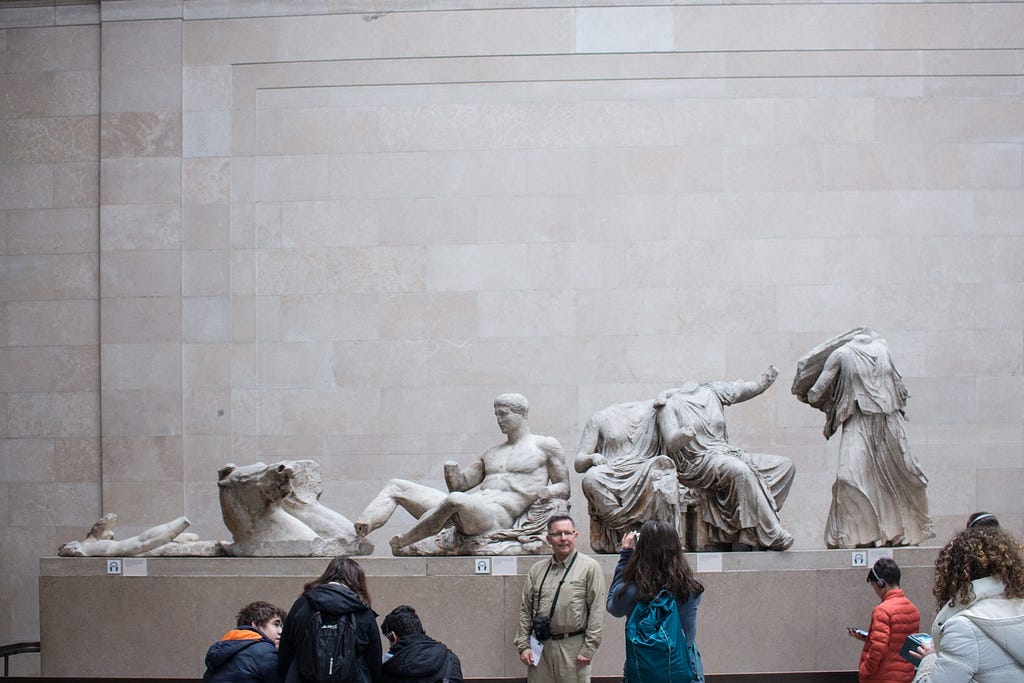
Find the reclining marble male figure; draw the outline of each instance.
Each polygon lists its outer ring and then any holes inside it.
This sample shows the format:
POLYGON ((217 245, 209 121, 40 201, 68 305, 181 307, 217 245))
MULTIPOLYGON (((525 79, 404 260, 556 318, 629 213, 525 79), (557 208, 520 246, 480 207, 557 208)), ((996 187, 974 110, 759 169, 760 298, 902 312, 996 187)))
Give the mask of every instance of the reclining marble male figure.
POLYGON ((506 441, 489 448, 463 470, 453 461, 444 462, 444 474, 449 493, 403 479, 392 479, 359 516, 354 528, 361 538, 387 523, 398 506, 405 509, 419 521, 407 532, 390 539, 394 554, 440 533, 450 522, 463 537, 473 537, 514 528, 519 519, 540 501, 568 500, 569 494, 568 473, 560 443, 554 438, 533 434, 528 426, 528 400, 520 394, 502 394, 494 400, 494 410, 499 428, 507 436, 506 441))
POLYGON ((96 522, 82 541, 72 541, 61 546, 58 550, 58 555, 69 557, 114 557, 133 556, 151 552, 178 539, 184 542, 191 542, 197 540, 193 534, 181 535, 190 524, 187 518, 181 517, 166 523, 152 527, 137 535, 119 540, 115 540, 113 531, 118 522, 118 516, 113 513, 107 513, 96 522))

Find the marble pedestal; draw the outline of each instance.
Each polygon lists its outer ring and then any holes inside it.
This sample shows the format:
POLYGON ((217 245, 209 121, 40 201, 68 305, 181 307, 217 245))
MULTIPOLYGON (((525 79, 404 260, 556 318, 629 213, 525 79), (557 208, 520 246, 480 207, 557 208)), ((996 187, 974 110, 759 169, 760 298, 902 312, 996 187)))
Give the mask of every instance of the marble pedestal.
MULTIPOLYGON (((43 676, 180 677, 201 675, 206 648, 232 626, 238 607, 261 598, 288 609, 307 580, 320 574, 327 562, 322 558, 149 558, 141 568, 128 563, 122 569, 146 575, 107 575, 107 558, 42 558, 40 567, 41 663, 43 676)), ((698 618, 698 643, 708 672, 855 670, 862 645, 846 635, 845 626, 866 626, 877 600, 865 581, 866 568, 851 568, 851 550, 688 554, 707 590, 698 618)), ((381 616, 402 602, 416 606, 430 635, 446 642, 459 654, 467 677, 520 677, 524 672, 512 645, 524 573, 537 557, 509 558, 514 575, 475 574, 475 557, 411 558, 357 558, 368 574, 374 608, 381 616)), ((903 588, 920 609, 925 630, 934 616, 930 586, 937 547, 895 550, 894 557, 903 570, 903 588)), ((603 645, 594 661, 594 675, 613 676, 621 672, 623 657, 623 620, 608 617, 603 645)), ((609 582, 618 556, 598 556, 609 582)))

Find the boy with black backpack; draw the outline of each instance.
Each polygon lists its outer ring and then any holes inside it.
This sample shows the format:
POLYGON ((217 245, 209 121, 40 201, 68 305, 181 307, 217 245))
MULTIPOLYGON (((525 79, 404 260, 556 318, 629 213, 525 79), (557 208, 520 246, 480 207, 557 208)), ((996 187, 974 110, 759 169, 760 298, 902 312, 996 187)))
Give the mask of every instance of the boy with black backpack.
POLYGON ((294 603, 286 619, 279 651, 279 670, 285 683, 379 683, 382 653, 381 640, 377 630, 376 615, 371 608, 365 575, 359 563, 340 555, 332 560, 323 574, 305 585, 303 594, 294 603))

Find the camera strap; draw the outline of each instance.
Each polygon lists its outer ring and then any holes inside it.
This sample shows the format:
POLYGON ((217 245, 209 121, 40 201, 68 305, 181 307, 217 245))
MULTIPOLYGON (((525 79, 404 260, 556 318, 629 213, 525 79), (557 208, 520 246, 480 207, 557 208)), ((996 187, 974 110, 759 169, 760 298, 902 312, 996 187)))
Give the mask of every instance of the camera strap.
MULTIPOLYGON (((559 582, 554 595, 548 617, 550 620, 553 614, 561 588, 569 573, 578 555, 578 551, 575 551, 572 558, 559 582)), ((553 564, 553 559, 548 565, 538 589, 536 601, 535 614, 539 611, 542 590, 547 577, 553 564)))

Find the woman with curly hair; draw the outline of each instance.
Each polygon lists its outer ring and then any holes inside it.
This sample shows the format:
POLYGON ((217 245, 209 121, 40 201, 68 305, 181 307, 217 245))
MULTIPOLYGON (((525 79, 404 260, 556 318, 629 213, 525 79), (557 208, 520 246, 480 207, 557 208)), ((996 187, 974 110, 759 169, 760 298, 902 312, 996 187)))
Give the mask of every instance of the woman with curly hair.
POLYGON ((938 555, 933 590, 939 611, 933 624, 933 645, 924 645, 916 651, 923 656, 915 683, 949 683, 958 682, 997 683, 1024 682, 1024 549, 1014 537, 997 527, 980 527, 967 528, 953 538, 938 555))
MULTIPOLYGON (((674 596, 685 642, 692 651, 690 666, 694 680, 703 680, 703 673, 696 647, 696 617, 704 587, 695 577, 685 557, 678 534, 670 523, 662 520, 651 520, 644 523, 639 532, 629 532, 623 538, 620 556, 608 594, 606 609, 615 617, 629 617, 638 603, 649 603, 665 590, 674 596)), ((624 680, 630 683, 638 683, 636 670, 631 678, 628 649, 624 680)))

